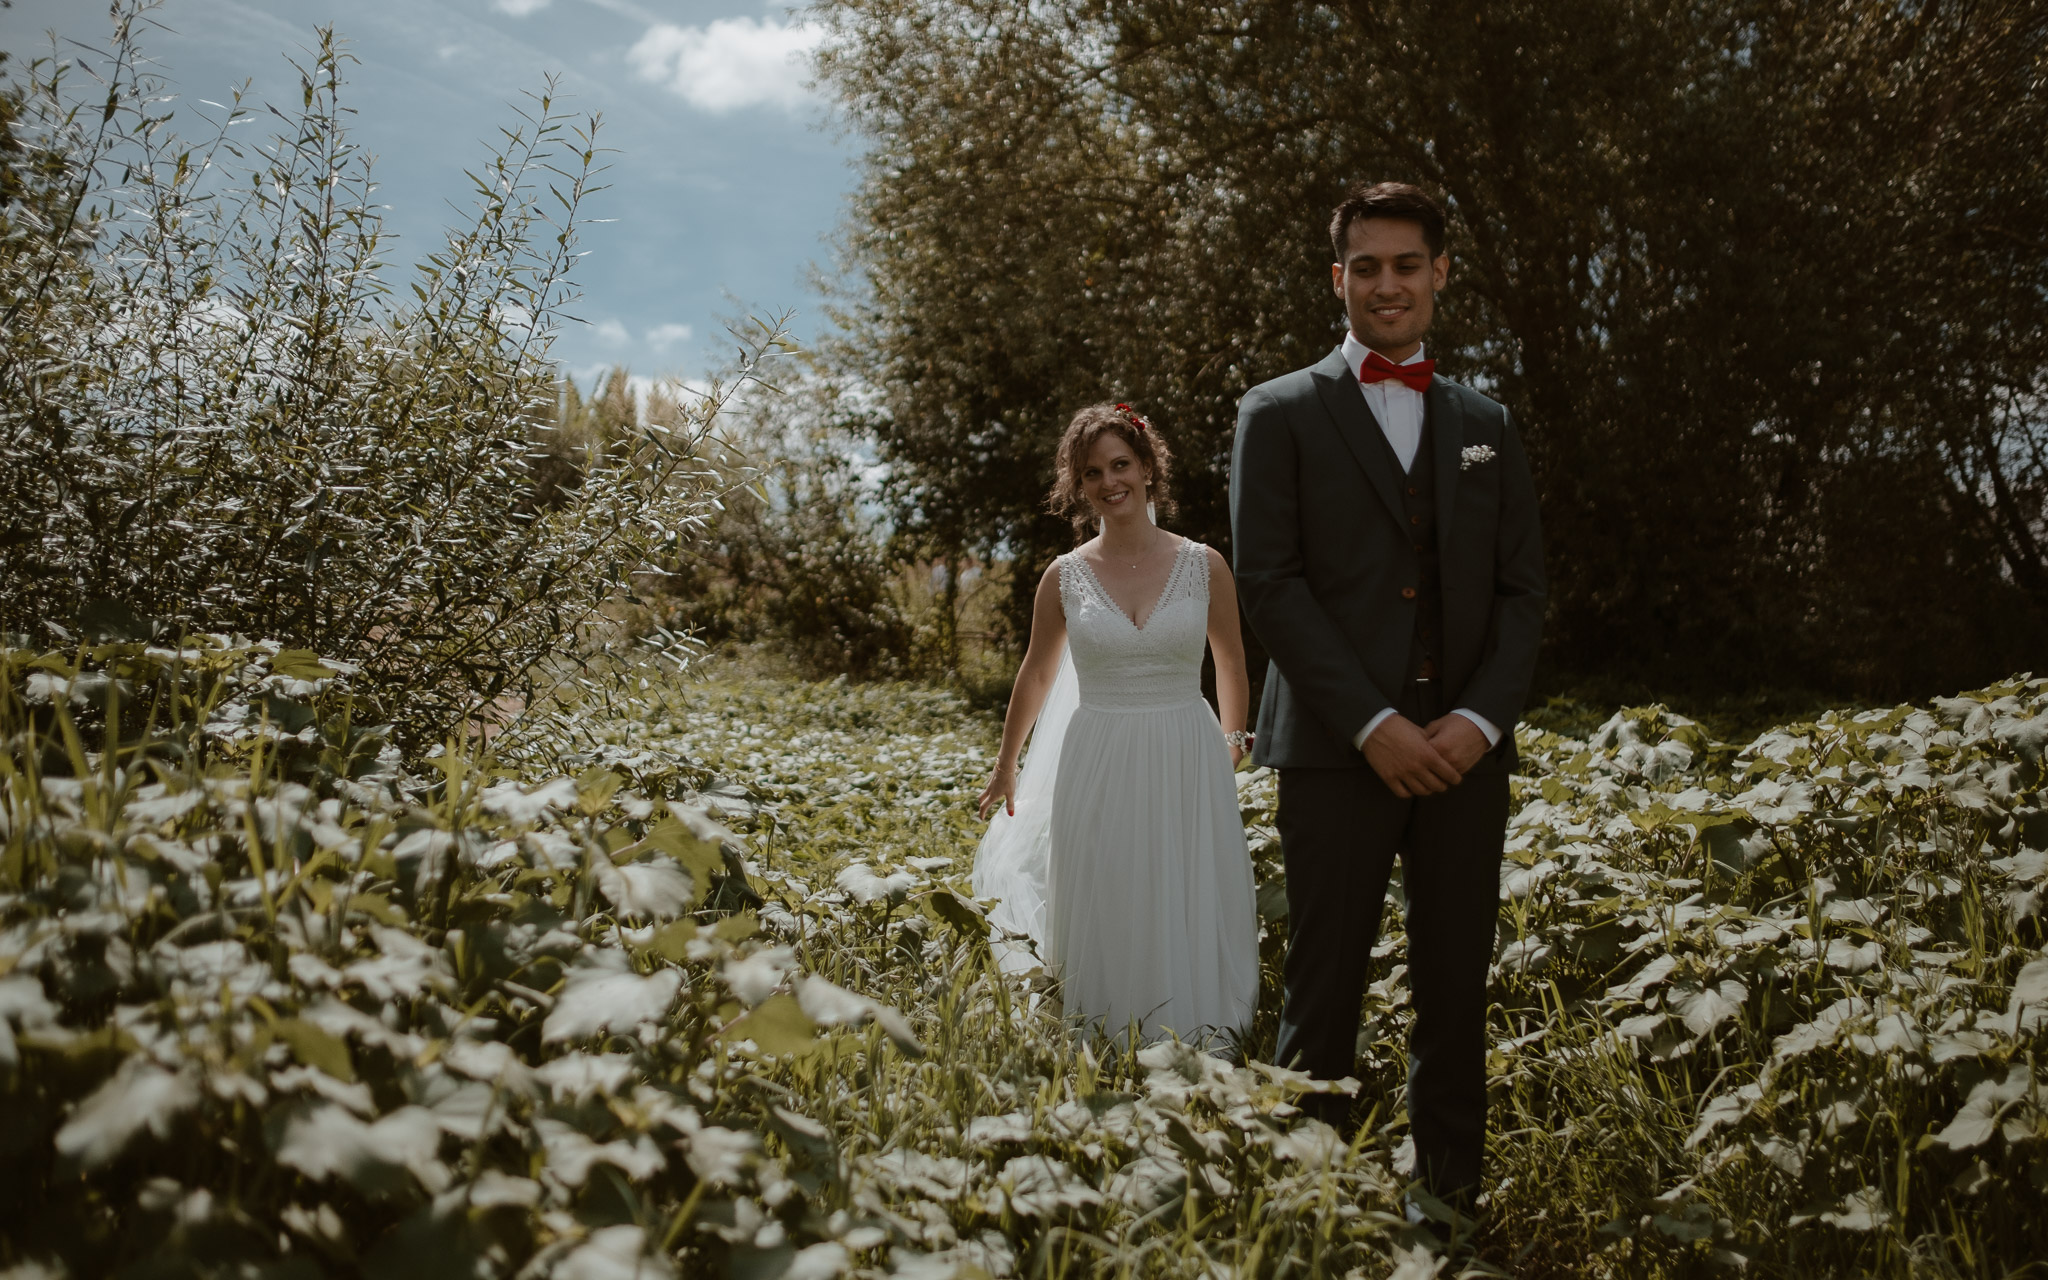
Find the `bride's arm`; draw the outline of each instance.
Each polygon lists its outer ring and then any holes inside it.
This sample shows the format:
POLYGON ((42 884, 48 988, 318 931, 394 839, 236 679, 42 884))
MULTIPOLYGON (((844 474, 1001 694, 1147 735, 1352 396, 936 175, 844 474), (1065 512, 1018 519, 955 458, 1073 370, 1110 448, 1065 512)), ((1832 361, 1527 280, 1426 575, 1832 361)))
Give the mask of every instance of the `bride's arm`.
MULTIPOLYGON (((1249 689, 1235 583, 1226 561, 1214 548, 1208 548, 1207 553, 1210 574, 1208 638, 1215 665, 1219 720, 1226 735, 1246 729, 1249 689)), ((1233 765, 1240 761, 1246 752, 1233 744, 1231 748, 1233 765)))
POLYGON ((1006 716, 1000 752, 991 780, 977 800, 979 816, 985 820, 999 802, 1014 815, 1013 797, 1017 783, 1017 765, 1026 738, 1032 728, 1057 675, 1066 640, 1066 626, 1059 588, 1059 567, 1057 562, 1047 568, 1036 591, 1031 634, 1023 662, 1015 681, 1006 716))

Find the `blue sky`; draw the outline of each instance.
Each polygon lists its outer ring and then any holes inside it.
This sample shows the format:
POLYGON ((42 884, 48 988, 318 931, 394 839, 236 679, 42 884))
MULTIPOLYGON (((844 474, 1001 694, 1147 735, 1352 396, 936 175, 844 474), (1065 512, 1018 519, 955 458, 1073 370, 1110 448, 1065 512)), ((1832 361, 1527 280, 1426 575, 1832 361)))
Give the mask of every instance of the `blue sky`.
MULTIPOLYGON (((177 94, 218 101, 245 79, 253 101, 294 99, 298 80, 284 58, 310 47, 316 25, 334 24, 356 58, 345 102, 357 111, 353 134, 374 156, 389 229, 400 235, 397 262, 427 252, 469 199, 462 171, 479 163, 522 94, 554 71, 572 108, 601 114, 611 168, 587 213, 611 221, 584 229, 579 313, 589 324, 569 326, 556 346, 557 358, 583 381, 607 364, 628 363, 636 374, 698 373, 730 352, 720 317, 795 308, 798 335, 812 337, 824 321, 808 279, 812 266, 831 266, 827 237, 840 218, 855 145, 828 124, 824 105, 804 88, 803 52, 814 38, 778 4, 744 0, 169 0, 154 15, 165 28, 145 42, 177 94)), ((103 0, 18 0, 0 12, 0 47, 24 61, 49 50, 46 33, 98 43, 108 30, 103 0)))

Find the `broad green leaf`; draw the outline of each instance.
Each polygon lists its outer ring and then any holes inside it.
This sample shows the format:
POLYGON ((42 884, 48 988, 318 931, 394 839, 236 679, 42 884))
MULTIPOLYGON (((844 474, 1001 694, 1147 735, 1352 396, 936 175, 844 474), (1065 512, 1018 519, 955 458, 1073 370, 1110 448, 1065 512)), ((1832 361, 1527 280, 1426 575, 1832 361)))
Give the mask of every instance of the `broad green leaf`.
POLYGON ((625 780, 613 770, 595 767, 585 772, 577 781, 578 795, 576 804, 579 811, 587 815, 594 816, 603 811, 625 780))
POLYGON ((276 1160, 318 1181, 337 1176, 370 1195, 388 1195, 404 1189, 408 1171, 429 1174, 442 1131, 427 1108, 407 1105, 369 1125, 332 1102, 318 1098, 299 1098, 278 1105, 265 1123, 276 1160))
POLYGON ((167 1138, 177 1117, 200 1102, 199 1086, 193 1075, 171 1072, 140 1056, 126 1058, 114 1076, 78 1104, 54 1137, 57 1152, 89 1171, 115 1160, 135 1137, 146 1130, 160 1138, 167 1138))
POLYGON ((658 930, 650 944, 650 948, 667 960, 677 964, 685 963, 688 957, 687 949, 689 942, 697 936, 698 927, 694 921, 683 919, 671 922, 658 930))
POLYGON ((633 856, 644 848, 668 853, 685 867, 699 888, 699 895, 708 886, 712 877, 723 872, 723 854, 717 842, 697 837, 685 823, 670 815, 657 821, 642 841, 619 855, 621 862, 633 856))
POLYGON ((948 924, 970 937, 979 938, 988 936, 990 928, 987 918, 977 909, 950 890, 941 888, 933 891, 927 900, 938 916, 948 924))
POLYGON ((785 993, 773 996, 732 1022, 718 1033, 718 1038, 727 1041, 752 1040, 763 1053, 779 1055, 800 1053, 816 1041, 818 1025, 805 1013, 794 996, 785 993))
POLYGON ((623 968, 612 968, 594 963, 571 970, 544 1023, 542 1037, 545 1042, 583 1039, 601 1032, 630 1033, 644 1023, 664 1022, 682 982, 682 973, 674 968, 661 969, 646 978, 623 968))
POLYGON ((356 1077, 347 1043, 315 1023, 296 1018, 280 1021, 275 1028, 275 1037, 288 1045, 296 1059, 306 1065, 314 1067, 342 1081, 353 1082, 356 1077))
POLYGON ((729 942, 739 942, 755 936, 759 931, 759 922, 752 911, 743 911, 720 920, 713 926, 712 931, 715 936, 729 942))
POLYGON ((313 681, 332 678, 339 674, 336 669, 323 663, 317 654, 309 650, 299 649, 283 649, 270 660, 270 667, 273 672, 295 679, 313 681))

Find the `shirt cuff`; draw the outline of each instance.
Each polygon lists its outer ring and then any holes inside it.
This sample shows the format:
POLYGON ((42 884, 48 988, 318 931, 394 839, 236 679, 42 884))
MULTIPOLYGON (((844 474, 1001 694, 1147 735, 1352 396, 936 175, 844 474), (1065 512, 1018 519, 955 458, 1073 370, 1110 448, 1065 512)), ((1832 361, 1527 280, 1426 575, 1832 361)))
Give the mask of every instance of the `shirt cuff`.
POLYGON ((1393 708, 1387 708, 1375 715, 1355 736, 1353 740, 1354 749, 1362 750, 1366 742, 1377 728, 1397 713, 1393 708))
POLYGON ((1470 709, 1458 708, 1452 713, 1465 717, 1479 728, 1486 738, 1490 747, 1497 746, 1502 738, 1502 732, 1486 719, 1470 709))

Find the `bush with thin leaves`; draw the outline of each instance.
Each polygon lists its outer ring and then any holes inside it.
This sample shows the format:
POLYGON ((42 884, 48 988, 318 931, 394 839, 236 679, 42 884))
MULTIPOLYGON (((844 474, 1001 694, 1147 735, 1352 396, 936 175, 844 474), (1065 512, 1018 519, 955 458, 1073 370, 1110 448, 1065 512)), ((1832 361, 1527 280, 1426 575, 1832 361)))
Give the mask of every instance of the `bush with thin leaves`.
POLYGON ((0 241, 0 631, 42 642, 217 632, 276 637, 359 665, 358 695, 405 705, 400 732, 428 744, 496 700, 529 697, 557 657, 652 556, 702 526, 721 483, 699 451, 722 404, 784 340, 771 326, 750 334, 736 375, 562 467, 553 465, 559 384, 547 352, 568 300, 582 205, 596 188, 594 125, 565 116, 550 86, 472 176, 477 214, 403 279, 390 266, 367 161, 343 130, 343 53, 325 30, 276 135, 250 137, 259 118, 236 98, 201 143, 183 140, 135 40, 147 5, 122 5, 108 54, 94 65, 33 64, 12 92, 15 151, 2 155, 11 192, 0 241), (91 99, 69 87, 86 70, 99 76, 91 99))

